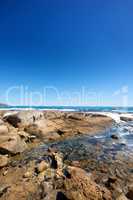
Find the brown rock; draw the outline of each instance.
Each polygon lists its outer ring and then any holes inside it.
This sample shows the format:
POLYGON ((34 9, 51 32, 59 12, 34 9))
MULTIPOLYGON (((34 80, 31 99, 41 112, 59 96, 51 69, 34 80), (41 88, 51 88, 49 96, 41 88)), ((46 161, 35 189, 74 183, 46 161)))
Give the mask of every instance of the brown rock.
POLYGON ((36 124, 31 124, 27 126, 26 126, 24 130, 26 132, 30 134, 30 135, 34 135, 39 138, 43 137, 42 136, 41 130, 39 128, 36 124))
POLYGON ((4 123, 4 122, 1 118, 0 120, 0 125, 3 125, 4 123))
POLYGON ((117 200, 128 200, 126 196, 123 194, 120 195, 120 196, 115 199, 117 200))
POLYGON ((66 178, 64 181, 64 188, 66 196, 68 199, 79 200, 110 200, 112 199, 111 194, 106 188, 101 187, 95 183, 87 173, 83 170, 79 168, 73 167, 68 167, 67 171, 65 172, 66 176, 66 178))
POLYGON ((53 153, 55 159, 57 163, 57 167, 58 169, 62 169, 63 167, 63 155, 60 153, 53 153))
POLYGON ((6 166, 8 163, 9 159, 7 155, 0 155, 0 168, 6 166))
POLYGON ((0 140, 0 152, 4 153, 15 154, 23 152, 27 147, 26 143, 18 136, 16 135, 11 135, 13 136, 9 136, 5 137, 1 142, 0 140))
POLYGON ((8 130, 7 126, 3 125, 0 125, 0 135, 4 135, 8 134, 8 130))
POLYGON ((49 164, 45 161, 44 160, 42 161, 37 165, 37 169, 38 173, 40 173, 47 169, 48 167, 49 169, 49 164))
POLYGON ((25 178, 30 178, 33 174, 33 172, 32 171, 28 171, 22 176, 25 178))

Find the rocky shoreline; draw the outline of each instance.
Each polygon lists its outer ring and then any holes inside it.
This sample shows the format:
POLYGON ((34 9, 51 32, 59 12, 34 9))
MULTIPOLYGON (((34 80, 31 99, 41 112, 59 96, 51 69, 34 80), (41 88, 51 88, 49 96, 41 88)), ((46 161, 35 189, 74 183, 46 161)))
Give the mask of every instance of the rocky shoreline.
POLYGON ((133 199, 133 163, 131 155, 127 156, 123 152, 124 145, 118 142, 117 136, 112 132, 108 139, 100 140, 98 138, 104 138, 105 133, 109 131, 114 122, 111 118, 100 114, 76 112, 46 111, 1 111, 0 114, 0 199, 15 200, 42 200, 60 200, 64 199, 73 200, 108 200, 115 199, 120 200, 133 199))

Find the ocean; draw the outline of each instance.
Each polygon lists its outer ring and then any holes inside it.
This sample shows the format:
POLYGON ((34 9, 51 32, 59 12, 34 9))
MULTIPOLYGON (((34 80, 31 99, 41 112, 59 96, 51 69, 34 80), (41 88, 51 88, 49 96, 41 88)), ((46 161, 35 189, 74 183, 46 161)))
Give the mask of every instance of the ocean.
POLYGON ((133 107, 122 107, 106 106, 0 106, 0 110, 54 110, 69 111, 86 112, 107 112, 124 113, 133 113, 133 107))

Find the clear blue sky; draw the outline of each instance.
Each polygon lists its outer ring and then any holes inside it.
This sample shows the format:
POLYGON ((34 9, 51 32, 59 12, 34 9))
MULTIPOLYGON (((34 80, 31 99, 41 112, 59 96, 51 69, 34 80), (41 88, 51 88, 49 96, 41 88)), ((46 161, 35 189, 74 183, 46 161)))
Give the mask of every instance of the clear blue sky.
MULTIPOLYGON (((22 85, 28 87, 28 91, 38 91, 42 92, 43 88, 50 86, 56 87, 59 92, 69 92, 69 95, 74 96, 74 92, 80 92, 83 87, 87 88, 87 92, 96 92, 102 94, 103 101, 100 105, 121 105, 121 94, 113 95, 115 91, 119 90, 124 86, 128 86, 129 101, 129 105, 133 105, 133 0, 37 0, 25 0, 21 1, 13 0, 1 0, 0 3, 0 86, 0 101, 5 102, 5 94, 8 88, 12 86, 18 86, 22 85)), ((48 96, 50 104, 60 104, 55 98, 55 94, 51 91, 48 96)), ((20 103, 18 94, 15 90, 11 97, 16 104, 20 103)), ((62 104, 69 104, 66 97, 62 104)), ((87 105, 91 105, 92 101, 88 101, 87 105)), ((78 104, 75 100, 74 105, 78 104)))

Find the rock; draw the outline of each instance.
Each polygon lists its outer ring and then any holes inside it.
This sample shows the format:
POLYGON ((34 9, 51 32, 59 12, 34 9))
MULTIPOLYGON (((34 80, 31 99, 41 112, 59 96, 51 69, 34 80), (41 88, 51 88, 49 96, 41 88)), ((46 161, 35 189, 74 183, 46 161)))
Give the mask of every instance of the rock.
POLYGON ((2 173, 4 177, 5 176, 6 176, 8 172, 8 170, 6 170, 2 173))
POLYGON ((34 195, 33 199, 40 200, 40 199, 47 200, 64 200, 66 199, 62 199, 56 198, 56 196, 57 192, 53 189, 53 185, 52 182, 46 182, 42 181, 38 187, 36 193, 34 193, 34 195))
POLYGON ((87 173, 83 170, 79 168, 73 167, 68 167, 64 173, 66 177, 63 184, 64 186, 64 193, 68 199, 79 200, 110 200, 112 199, 111 194, 106 188, 101 187, 95 183, 87 173))
POLYGON ((117 200, 128 200, 126 196, 123 194, 120 195, 120 196, 115 199, 117 200))
POLYGON ((59 129, 58 128, 57 133, 58 135, 62 136, 64 133, 64 131, 63 131, 59 129))
POLYGON ((28 178, 32 177, 33 173, 32 171, 27 171, 23 176, 24 178, 28 178))
POLYGON ((8 134, 8 130, 7 126, 3 125, 0 125, 0 135, 4 135, 8 134))
POLYGON ((119 139, 117 135, 114 134, 110 136, 112 137, 110 138, 118 140, 119 139))
POLYGON ((69 114, 68 113, 67 118, 74 120, 82 120, 83 119, 83 115, 82 115, 78 113, 71 113, 73 114, 69 114))
POLYGON ((21 111, 17 112, 19 111, 15 112, 17 111, 13 112, 15 111, 5 113, 3 116, 3 120, 6 121, 15 127, 27 126, 35 122, 35 121, 43 118, 43 113, 41 111, 29 110, 27 111, 21 111))
POLYGON ((49 169, 49 164, 45 161, 44 160, 40 162, 37 166, 37 172, 40 173, 47 169, 48 167, 49 169))
POLYGON ((28 142, 32 141, 37 137, 33 135, 34 136, 30 135, 24 131, 19 131, 18 134, 21 138, 22 139, 26 142, 28 142))
POLYGON ((1 186, 0 184, 0 196, 1 198, 3 194, 6 193, 9 187, 10 186, 5 185, 1 186))
POLYGON ((111 187, 113 183, 114 184, 116 182, 117 178, 112 176, 110 176, 107 181, 106 184, 107 187, 111 187))
POLYGON ((6 166, 8 163, 9 159, 7 155, 0 155, 0 168, 6 166))
POLYGON ((128 194, 127 192, 126 196, 128 199, 133 200, 133 185, 131 185, 130 187, 129 185, 128 194))
POLYGON ((38 174, 38 179, 40 182, 44 181, 44 177, 46 173, 47 172, 43 171, 42 172, 38 174))
POLYGON ((58 169, 62 169, 63 167, 63 155, 60 153, 53 153, 55 159, 57 163, 57 167, 58 169))
POLYGON ((42 138, 42 133, 38 126, 35 124, 31 124, 27 126, 26 126, 24 130, 26 132, 30 134, 30 135, 34 135, 39 138, 42 138))
POLYGON ((127 122, 129 122, 133 121, 133 116, 130 117, 126 116, 122 116, 121 115, 120 120, 127 122))
POLYGON ((17 128, 19 123, 21 123, 21 120, 18 115, 18 112, 10 112, 12 113, 7 113, 3 116, 3 120, 9 123, 16 128, 17 128))
POLYGON ((44 113, 45 119, 53 120, 54 119, 60 118, 64 116, 64 113, 63 112, 55 111, 45 111, 44 113))
POLYGON ((13 154, 22 153, 27 147, 26 143, 18 136, 16 135, 11 135, 13 136, 8 136, 3 139, 3 141, 0 141, 0 152, 3 154, 13 154))
POLYGON ((0 125, 3 125, 4 123, 4 122, 1 118, 0 120, 0 125))

